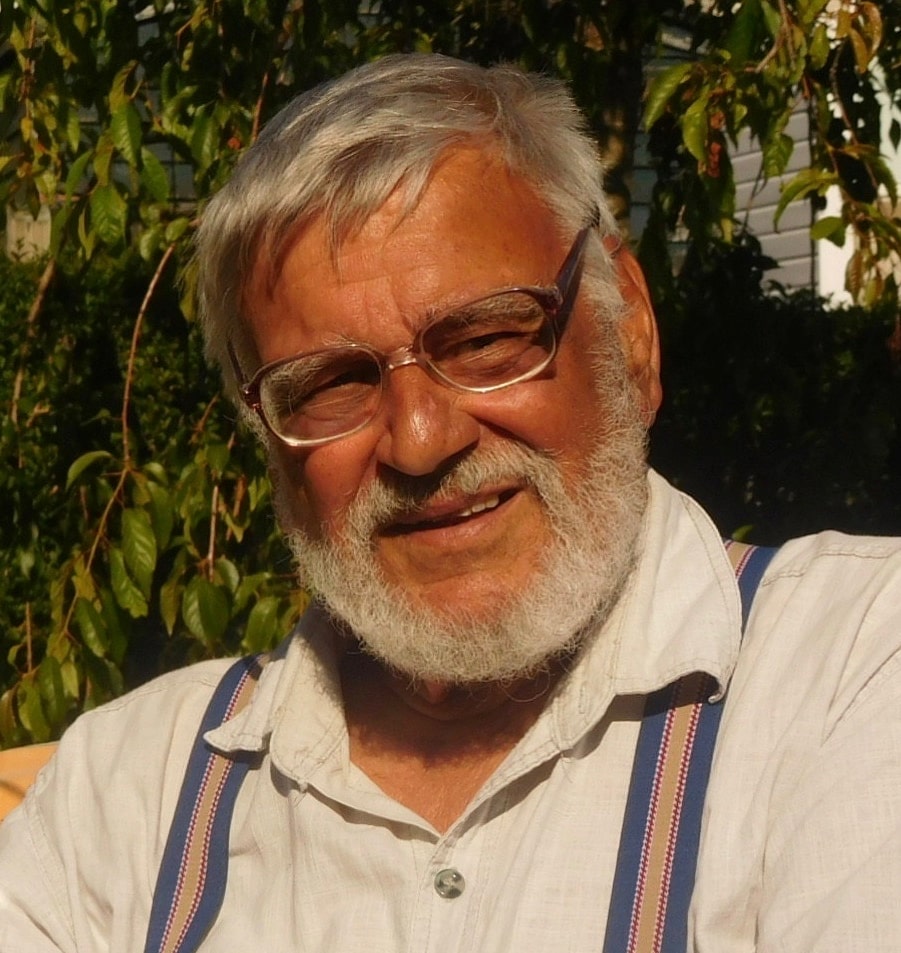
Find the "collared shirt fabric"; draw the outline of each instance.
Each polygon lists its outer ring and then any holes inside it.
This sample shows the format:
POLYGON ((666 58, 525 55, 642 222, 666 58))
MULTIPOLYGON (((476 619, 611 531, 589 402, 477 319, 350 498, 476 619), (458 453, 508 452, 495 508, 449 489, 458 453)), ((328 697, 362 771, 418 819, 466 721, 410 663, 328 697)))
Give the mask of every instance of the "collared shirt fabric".
MULTIPOLYGON (((324 614, 314 608, 268 666, 248 709, 207 737, 221 751, 256 751, 261 762, 242 785, 232 824, 228 886, 222 910, 202 948, 203 953, 318 951, 415 953, 589 953, 602 947, 622 818, 645 695, 691 671, 704 670, 729 688, 705 808, 688 946, 693 953, 886 953, 901 946, 901 540, 823 534, 790 542, 774 557, 759 590, 742 644, 738 589, 718 533, 698 505, 651 472, 651 495, 638 564, 614 612, 555 690, 543 714, 445 834, 387 796, 350 762, 337 671, 341 648, 324 614)), ((133 953, 143 948, 155 878, 190 748, 207 701, 229 663, 216 661, 172 673, 78 720, 20 808, 0 826, 0 953, 133 953)))

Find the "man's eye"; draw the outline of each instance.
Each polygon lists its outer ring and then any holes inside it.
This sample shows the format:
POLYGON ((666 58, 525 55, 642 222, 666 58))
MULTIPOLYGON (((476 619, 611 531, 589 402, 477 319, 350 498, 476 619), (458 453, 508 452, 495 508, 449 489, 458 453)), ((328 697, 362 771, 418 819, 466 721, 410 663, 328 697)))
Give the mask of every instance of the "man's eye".
POLYGON ((445 342, 442 352, 435 357, 443 362, 452 361, 483 361, 504 360, 510 353, 515 353, 527 346, 532 339, 532 335, 518 331, 495 331, 465 337, 453 342, 445 342))
POLYGON ((461 340, 459 347, 478 351, 495 347, 502 347, 512 342, 516 342, 527 336, 524 332, 511 330, 495 330, 488 333, 483 333, 461 340))
POLYGON ((524 294, 511 292, 480 303, 478 309, 466 309, 446 317, 431 327, 424 338, 429 354, 438 359, 458 353, 505 348, 531 338, 541 329, 546 316, 536 301, 524 294))
POLYGON ((360 362, 355 365, 324 369, 319 373, 308 379, 297 389, 304 393, 304 399, 309 401, 336 391, 352 389, 356 387, 368 387, 377 386, 379 382, 379 368, 372 362, 360 362))
POLYGON ((380 384, 380 369, 373 360, 354 359, 290 365, 277 371, 267 383, 264 397, 268 412, 284 423, 297 415, 323 415, 340 414, 346 408, 366 399, 380 384))

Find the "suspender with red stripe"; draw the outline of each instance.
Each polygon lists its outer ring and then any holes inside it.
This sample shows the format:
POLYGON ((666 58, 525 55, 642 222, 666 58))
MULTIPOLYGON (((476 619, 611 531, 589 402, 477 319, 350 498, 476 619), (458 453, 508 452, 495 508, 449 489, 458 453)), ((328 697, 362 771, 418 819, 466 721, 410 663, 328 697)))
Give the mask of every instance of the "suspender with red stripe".
MULTIPOLYGON (((687 915, 694 883, 704 798, 723 705, 709 700, 717 688, 714 679, 703 673, 692 673, 651 695, 646 704, 636 751, 618 855, 603 953, 684 953, 687 942, 687 915)), ((726 543, 741 589, 743 630, 756 589, 774 551, 731 542, 726 543)))
POLYGON ((190 953, 198 948, 217 915, 224 896, 227 877, 229 833, 232 814, 238 791, 250 765, 248 757, 219 755, 202 738, 207 732, 233 717, 249 701, 266 659, 262 655, 239 659, 227 672, 217 687, 207 708, 191 753, 161 863, 154 896, 144 953, 190 953))
MULTIPOLYGON (((705 673, 693 673, 651 695, 646 703, 625 814, 603 953, 685 953, 688 905, 693 887, 703 802, 722 705, 708 701, 716 685, 705 673)), ((238 660, 226 673, 211 699, 192 750, 157 879, 144 953, 195 953, 218 914, 225 892, 229 854, 229 831, 235 800, 251 762, 240 755, 221 755, 206 744, 202 735, 233 717, 249 701, 266 657, 258 656, 238 660)), ((727 543, 742 593, 743 621, 747 619, 753 595, 773 551, 727 543)))

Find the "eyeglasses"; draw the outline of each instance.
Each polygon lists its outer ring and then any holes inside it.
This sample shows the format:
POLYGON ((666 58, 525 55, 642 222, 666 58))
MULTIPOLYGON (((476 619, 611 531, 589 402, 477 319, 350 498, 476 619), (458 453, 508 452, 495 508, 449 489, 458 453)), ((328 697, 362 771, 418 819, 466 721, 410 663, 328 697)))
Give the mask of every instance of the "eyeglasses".
MULTIPOLYGON (((276 437, 292 448, 315 447, 350 435, 364 428, 377 414, 390 371, 414 363, 436 381, 460 392, 489 393, 536 377, 553 361, 560 340, 566 329, 577 292, 587 237, 597 223, 596 219, 579 232, 552 286, 512 287, 482 296, 439 316, 424 325, 411 343, 385 355, 366 345, 351 343, 285 358, 263 365, 249 380, 239 384, 241 397, 276 437)), ((230 341, 228 350, 238 382, 244 378, 230 341)))

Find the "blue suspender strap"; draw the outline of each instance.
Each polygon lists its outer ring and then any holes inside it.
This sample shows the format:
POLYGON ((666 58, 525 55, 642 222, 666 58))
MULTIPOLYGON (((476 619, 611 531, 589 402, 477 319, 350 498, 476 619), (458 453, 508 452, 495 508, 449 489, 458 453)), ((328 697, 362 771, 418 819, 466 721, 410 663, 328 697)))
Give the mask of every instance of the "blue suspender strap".
MULTIPOLYGON (((704 798, 723 704, 708 701, 716 688, 715 680, 704 673, 693 673, 652 694, 647 700, 635 756, 613 886, 603 953, 685 953, 687 942, 687 914, 694 883, 704 798)), ((728 542, 727 549, 739 580, 744 628, 756 589, 775 550, 728 542)))
POLYGON ((220 681, 209 703, 193 746, 164 851, 156 885, 144 953, 192 953, 197 950, 218 912, 225 892, 228 864, 229 832, 233 810, 239 789, 250 765, 248 759, 221 755, 208 746, 203 739, 205 733, 230 719, 249 701, 266 658, 259 655, 238 660, 220 681))

